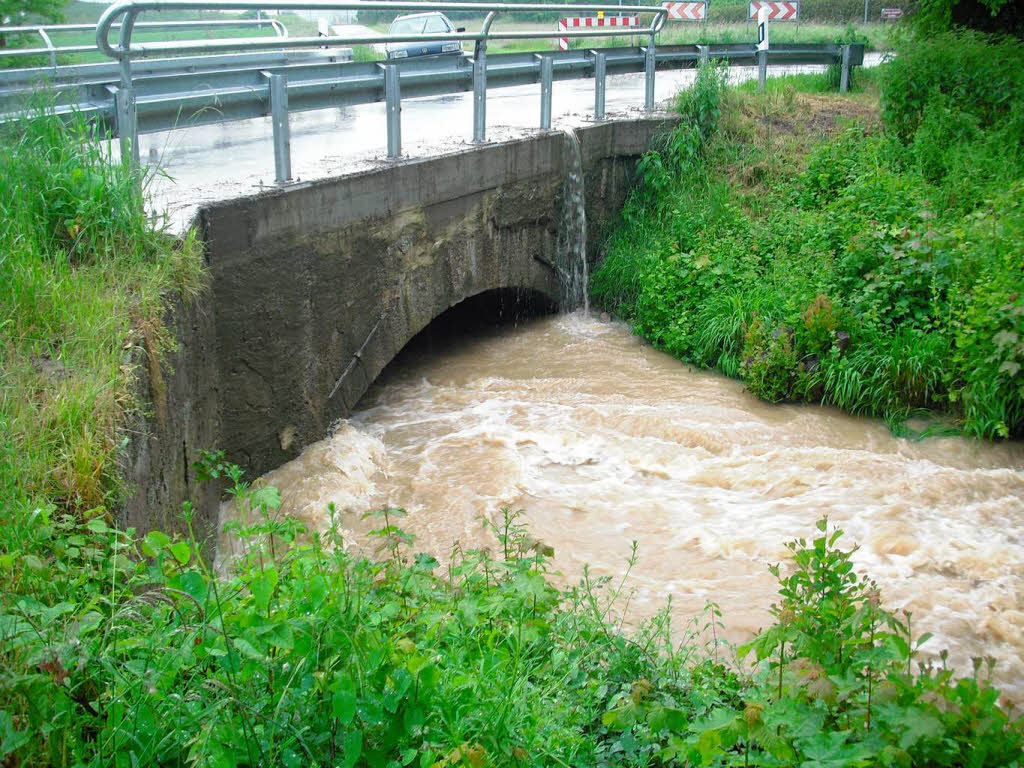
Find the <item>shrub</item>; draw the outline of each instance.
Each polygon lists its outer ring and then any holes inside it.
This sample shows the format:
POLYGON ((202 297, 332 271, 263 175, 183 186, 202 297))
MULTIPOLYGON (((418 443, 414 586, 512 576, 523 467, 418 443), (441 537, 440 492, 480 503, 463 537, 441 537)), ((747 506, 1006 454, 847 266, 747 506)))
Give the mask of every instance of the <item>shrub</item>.
POLYGON ((720 612, 714 604, 681 634, 673 632, 669 607, 627 636, 616 611, 636 550, 620 580, 593 579, 585 568, 579 585, 559 591, 548 580, 548 556, 527 537, 517 514, 507 510, 490 524, 497 551, 455 549, 443 565, 429 554, 411 554, 414 539, 399 528, 402 509, 372 511, 381 545, 375 560, 348 553, 335 516, 324 533, 308 532, 280 514, 276 488, 246 486, 237 468, 211 454, 202 474, 226 476, 241 517, 234 526, 244 552, 219 576, 209 571, 196 540, 152 532, 140 539, 92 519, 40 510, 33 533, 46 546, 12 567, 31 569, 32 587, 58 581, 63 589, 10 593, 0 604, 0 758, 17 765, 336 765, 349 766, 692 765, 932 764, 1009 765, 1022 746, 1021 724, 1009 721, 981 674, 959 679, 947 668, 912 669, 919 645, 906 618, 885 612, 875 586, 852 571, 851 552, 836 546, 841 534, 820 521, 818 538, 791 543, 793 572, 773 568, 781 587, 774 623, 741 652, 756 656, 754 673, 725 661, 720 612))
POLYGON ((769 401, 810 400, 889 420, 894 427, 920 409, 947 409, 957 416, 967 434, 1001 438, 1024 433, 1024 377, 1019 304, 1024 293, 1024 232, 1019 201, 1024 170, 1019 133, 1024 125, 1024 101, 1020 89, 1024 44, 956 32, 926 44, 919 40, 883 72, 885 131, 864 123, 845 127, 828 138, 783 140, 766 148, 749 146, 777 121, 799 125, 792 93, 783 99, 769 94, 715 96, 728 112, 728 131, 696 130, 700 86, 678 100, 689 116, 676 141, 693 150, 648 156, 643 162, 644 184, 626 205, 625 229, 610 240, 607 259, 591 281, 595 300, 629 318, 638 332, 672 355, 743 378, 752 392, 769 401), (962 62, 950 67, 948 52, 955 42, 963 48, 962 62), (770 172, 759 159, 766 153, 773 156, 770 172), (628 275, 629 290, 620 290, 617 281, 628 275))

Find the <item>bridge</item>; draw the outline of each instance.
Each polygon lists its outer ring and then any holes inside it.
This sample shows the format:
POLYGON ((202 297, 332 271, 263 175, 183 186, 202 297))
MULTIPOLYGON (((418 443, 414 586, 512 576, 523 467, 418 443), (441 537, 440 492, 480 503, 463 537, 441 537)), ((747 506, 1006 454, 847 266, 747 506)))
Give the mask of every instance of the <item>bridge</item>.
POLYGON ((511 302, 564 306, 573 243, 583 233, 568 231, 573 201, 572 170, 586 190, 587 233, 593 257, 605 226, 614 221, 634 180, 636 162, 671 118, 658 116, 632 121, 610 121, 581 129, 572 137, 557 131, 509 142, 486 144, 440 157, 417 160, 205 206, 195 220, 205 244, 211 288, 192 305, 178 306, 168 319, 179 342, 157 386, 141 363, 140 391, 153 405, 135 424, 125 472, 141 491, 125 508, 123 523, 144 528, 173 525, 182 500, 190 499, 206 516, 206 531, 215 524, 217 490, 199 486, 190 467, 202 450, 218 445, 253 477, 277 466, 327 434, 335 420, 347 416, 386 365, 420 331, 446 310, 473 296, 500 295, 511 302), (164 519, 154 519, 153 510, 163 510, 164 519))
MULTIPOLYGON (((219 490, 198 484, 192 466, 202 450, 220 446, 253 477, 276 467, 328 433, 333 422, 348 415, 385 366, 416 334, 451 307, 475 296, 497 295, 513 303, 570 304, 575 260, 596 261, 604 230, 614 222, 634 179, 636 162, 676 118, 654 109, 656 71, 697 68, 713 59, 758 66, 763 81, 768 65, 838 63, 847 70, 863 61, 862 46, 781 46, 761 52, 751 45, 657 46, 656 36, 665 12, 657 6, 623 7, 623 12, 648 14, 645 46, 487 54, 490 40, 609 36, 615 29, 502 31, 494 20, 525 10, 557 14, 620 10, 618 5, 557 6, 375 2, 124 0, 105 11, 97 27, 97 47, 111 56, 116 64, 45 66, 63 115, 84 115, 121 140, 123 159, 138 164, 138 135, 179 125, 213 124, 262 115, 272 116, 274 163, 278 185, 257 194, 204 204, 192 222, 203 240, 211 278, 209 290, 191 304, 178 304, 167 318, 180 344, 158 377, 140 358, 139 397, 150 405, 131 427, 124 473, 140 491, 124 506, 122 525, 174 529, 182 502, 190 499, 214 531, 219 490), (420 60, 353 62, 338 53, 345 44, 407 40, 411 37, 333 38, 274 37, 154 43, 133 42, 132 31, 140 14, 193 9, 282 9, 470 10, 488 14, 478 31, 455 36, 474 45, 474 53, 420 60), (365 172, 301 183, 291 182, 288 129, 292 112, 385 101, 388 154, 394 162, 401 157, 400 122, 403 99, 471 91, 474 143, 458 153, 384 164, 365 172), (537 84, 538 133, 517 140, 487 143, 486 103, 489 89, 537 84), (565 133, 551 129, 553 81, 593 79, 594 118, 585 126, 565 133), (605 78, 624 73, 642 74, 644 116, 624 121, 605 119, 605 78), (585 205, 585 219, 572 206, 585 205)), ((19 94, 32 87, 34 73, 21 71, 0 78, 0 104, 14 117, 19 94)))

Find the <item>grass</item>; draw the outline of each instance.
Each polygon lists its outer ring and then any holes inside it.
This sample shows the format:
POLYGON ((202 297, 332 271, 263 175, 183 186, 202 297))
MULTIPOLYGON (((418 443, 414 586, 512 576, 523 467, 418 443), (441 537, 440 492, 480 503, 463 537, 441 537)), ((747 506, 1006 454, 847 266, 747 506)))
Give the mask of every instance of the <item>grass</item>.
POLYGON ((857 71, 851 96, 834 94, 837 73, 771 79, 765 93, 756 93, 752 84, 726 91, 707 86, 704 98, 685 97, 682 111, 717 115, 699 132, 690 120, 643 163, 645 183, 624 210, 625 226, 609 240, 605 264, 591 279, 596 301, 629 319, 640 334, 680 358, 743 378, 752 392, 769 401, 810 401, 887 419, 898 432, 910 416, 940 411, 953 416, 966 434, 991 438, 1024 434, 1024 324, 1024 273, 1018 255, 1024 247, 1024 219, 1017 203, 1024 181, 1019 110, 1024 101, 1020 72, 1024 45, 963 34, 902 48, 897 59, 874 72, 857 71), (942 45, 962 51, 957 68, 941 60, 942 45))
MULTIPOLYGON (((6 125, 0 151, 0 365, 3 386, 0 392, 0 487, 7 519, 23 521, 33 508, 50 506, 78 513, 107 514, 117 505, 121 489, 117 464, 125 413, 132 409, 133 349, 143 347, 154 358, 170 343, 160 329, 164 295, 172 291, 189 297, 199 289, 202 279, 197 250, 191 240, 181 245, 163 236, 145 214, 134 174, 119 165, 110 165, 85 123, 64 124, 56 118, 45 116, 6 125)), ((0 537, 7 552, 17 551, 6 525, 0 537)))

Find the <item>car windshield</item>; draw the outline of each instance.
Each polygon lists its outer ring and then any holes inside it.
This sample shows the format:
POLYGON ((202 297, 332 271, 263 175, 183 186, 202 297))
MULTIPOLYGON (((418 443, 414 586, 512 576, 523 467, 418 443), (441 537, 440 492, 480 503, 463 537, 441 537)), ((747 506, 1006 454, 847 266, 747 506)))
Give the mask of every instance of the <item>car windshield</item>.
POLYGON ((416 17, 412 18, 404 18, 395 20, 392 24, 390 30, 390 34, 418 34, 423 33, 425 25, 430 17, 416 17))
POLYGON ((440 16, 431 16, 426 19, 425 32, 434 34, 441 33, 448 33, 450 30, 444 19, 440 16))

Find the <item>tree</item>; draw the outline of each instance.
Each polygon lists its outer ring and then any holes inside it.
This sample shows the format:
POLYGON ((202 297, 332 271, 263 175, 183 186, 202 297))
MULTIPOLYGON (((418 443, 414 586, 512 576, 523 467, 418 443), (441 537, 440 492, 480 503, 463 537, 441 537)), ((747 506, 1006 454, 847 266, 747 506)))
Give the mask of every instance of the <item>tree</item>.
POLYGON ((919 29, 926 33, 955 26, 966 27, 989 33, 1005 33, 1019 35, 1024 34, 1024 4, 1019 0, 920 0, 916 20, 919 29))
POLYGON ((46 21, 55 22, 63 19, 63 8, 67 5, 67 0, 0 0, 0 19, 6 24, 18 24, 24 21, 46 21))

